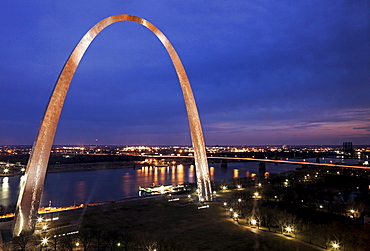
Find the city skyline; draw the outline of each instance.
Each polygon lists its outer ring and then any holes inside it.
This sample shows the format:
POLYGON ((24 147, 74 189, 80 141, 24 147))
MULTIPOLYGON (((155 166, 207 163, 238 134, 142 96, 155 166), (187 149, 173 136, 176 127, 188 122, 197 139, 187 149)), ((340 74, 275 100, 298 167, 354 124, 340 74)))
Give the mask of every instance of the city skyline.
MULTIPOLYGON (((357 145, 370 145, 369 108, 369 45, 368 16, 369 4, 364 1, 345 3, 330 2, 270 3, 235 2, 226 4, 222 2, 189 2, 178 4, 159 1, 149 6, 138 0, 135 4, 90 2, 34 3, 17 1, 4 4, 1 30, 3 35, 0 39, 3 57, 0 61, 2 94, 0 100, 0 145, 32 144, 52 89, 67 58, 83 34, 101 19, 114 14, 134 14, 156 24, 171 41, 183 62, 195 95, 203 127, 206 145, 341 145, 345 140, 357 145)), ((150 32, 134 24, 112 25, 94 41, 78 68, 65 104, 54 144, 150 145, 190 145, 190 133, 177 77, 170 60, 160 43, 150 32)))

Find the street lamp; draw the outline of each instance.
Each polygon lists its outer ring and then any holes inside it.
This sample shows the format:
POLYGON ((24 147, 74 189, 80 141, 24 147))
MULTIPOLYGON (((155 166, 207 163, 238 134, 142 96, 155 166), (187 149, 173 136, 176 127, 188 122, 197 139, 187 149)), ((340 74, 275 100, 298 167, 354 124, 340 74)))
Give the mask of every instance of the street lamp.
POLYGON ((287 233, 291 233, 292 232, 292 228, 290 227, 286 227, 286 231, 287 233))
POLYGON ((349 216, 352 218, 356 217, 355 216, 356 209, 355 211, 355 209, 351 209, 349 210, 351 215, 349 216))
POLYGON ((252 218, 251 223, 253 226, 256 226, 257 222, 254 218, 253 220, 252 218))
POLYGON ((239 217, 238 213, 234 213, 233 215, 234 221, 235 219, 238 223, 238 215, 239 217))
POLYGON ((47 245, 48 241, 48 238, 44 237, 41 242, 42 245, 47 245))
POLYGON ((332 242, 331 244, 334 250, 335 249, 339 249, 340 247, 339 243, 337 242, 332 242))
POLYGON ((42 247, 47 245, 48 241, 48 239, 49 238, 45 237, 41 240, 41 243, 40 250, 42 250, 42 247))

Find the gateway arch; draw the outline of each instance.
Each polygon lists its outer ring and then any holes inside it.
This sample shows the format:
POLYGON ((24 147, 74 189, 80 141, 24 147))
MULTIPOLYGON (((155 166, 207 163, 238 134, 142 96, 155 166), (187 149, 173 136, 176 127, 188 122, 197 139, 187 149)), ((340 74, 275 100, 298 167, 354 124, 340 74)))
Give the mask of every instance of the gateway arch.
POLYGON ((190 84, 187 75, 178 55, 170 42, 160 30, 148 21, 139 17, 131 15, 115 15, 104 19, 93 26, 83 37, 74 49, 67 61, 56 83, 48 104, 35 141, 32 150, 27 166, 24 182, 21 187, 18 199, 13 228, 13 235, 17 236, 23 231, 33 231, 37 215, 51 149, 60 116, 66 95, 75 72, 85 52, 90 44, 99 33, 111 24, 122 21, 132 21, 141 24, 153 32, 165 47, 171 59, 176 71, 181 87, 186 107, 194 153, 199 201, 208 201, 212 200, 212 196, 207 159, 204 140, 197 108, 190 84))

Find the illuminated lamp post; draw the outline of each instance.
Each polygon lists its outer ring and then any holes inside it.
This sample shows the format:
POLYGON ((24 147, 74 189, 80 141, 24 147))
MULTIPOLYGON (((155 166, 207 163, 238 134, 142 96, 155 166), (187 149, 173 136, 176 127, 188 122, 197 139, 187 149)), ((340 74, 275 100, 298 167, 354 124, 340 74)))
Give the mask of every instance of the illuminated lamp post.
POLYGON ((336 250, 340 249, 340 246, 338 242, 332 242, 331 245, 332 246, 334 250, 336 250))
POLYGON ((291 234, 293 234, 293 228, 289 226, 285 228, 286 233, 290 235, 291 234))
POLYGON ((238 223, 238 217, 239 217, 238 213, 234 213, 233 215, 234 221, 235 219, 238 223))
POLYGON ((48 240, 48 239, 49 238, 45 237, 41 240, 40 251, 42 251, 42 247, 45 246, 47 246, 48 240))

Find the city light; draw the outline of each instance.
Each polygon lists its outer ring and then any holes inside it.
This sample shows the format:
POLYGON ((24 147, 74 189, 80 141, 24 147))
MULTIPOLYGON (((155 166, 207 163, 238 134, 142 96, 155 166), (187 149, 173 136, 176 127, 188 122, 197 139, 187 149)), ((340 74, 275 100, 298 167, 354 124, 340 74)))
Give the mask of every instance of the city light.
POLYGON ((258 199, 256 198, 261 198, 260 194, 258 193, 260 192, 254 192, 252 197, 258 199))
POLYGON ((44 237, 41 242, 42 245, 47 245, 48 241, 48 238, 44 237))
POLYGON ((337 242, 332 242, 331 244, 334 250, 335 249, 339 249, 340 247, 339 243, 337 242))

